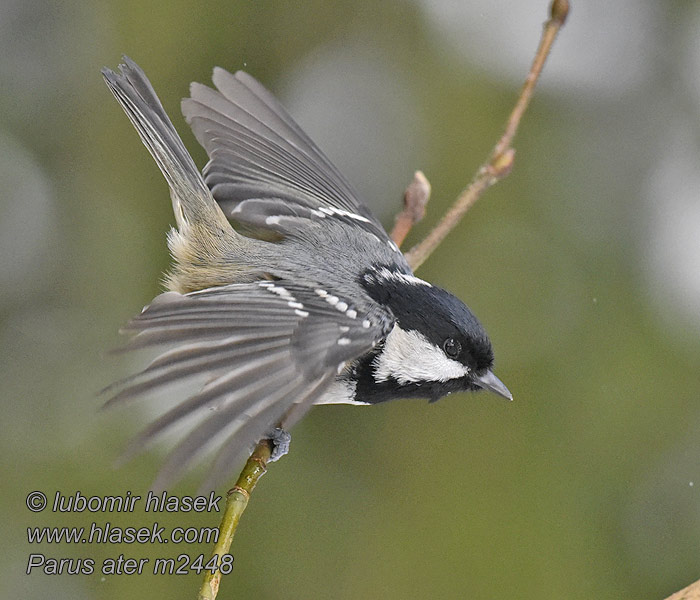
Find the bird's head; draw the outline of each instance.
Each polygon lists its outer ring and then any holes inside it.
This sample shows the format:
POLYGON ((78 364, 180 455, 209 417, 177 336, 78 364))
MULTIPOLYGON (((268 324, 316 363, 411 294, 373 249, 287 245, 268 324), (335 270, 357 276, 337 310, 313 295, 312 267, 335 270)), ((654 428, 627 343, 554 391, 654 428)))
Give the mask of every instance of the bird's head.
POLYGON ((494 358, 491 343, 484 329, 472 312, 463 302, 448 292, 412 276, 382 268, 367 272, 363 277, 362 282, 369 295, 380 304, 389 308, 395 317, 395 324, 371 363, 372 374, 375 382, 393 387, 397 395, 421 396, 435 400, 451 392, 485 389, 512 400, 512 395, 503 383, 492 373, 494 358))

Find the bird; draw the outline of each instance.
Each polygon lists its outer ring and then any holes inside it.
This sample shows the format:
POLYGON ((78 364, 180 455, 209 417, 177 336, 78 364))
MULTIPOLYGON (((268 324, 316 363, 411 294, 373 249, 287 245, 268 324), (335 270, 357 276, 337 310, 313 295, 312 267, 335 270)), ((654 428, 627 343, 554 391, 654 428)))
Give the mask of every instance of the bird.
POLYGON ((181 106, 185 119, 210 159, 201 173, 189 154, 143 70, 126 55, 116 71, 104 67, 103 78, 167 180, 176 223, 166 236, 173 265, 165 277, 166 289, 124 327, 132 336, 125 349, 158 347, 160 353, 146 368, 108 387, 107 407, 195 380, 195 391, 158 417, 136 436, 127 454, 132 455, 187 419, 196 422, 171 450, 153 485, 164 490, 204 453, 216 450, 205 486, 214 487, 255 444, 268 437, 273 443, 271 462, 289 450, 289 430, 314 404, 372 405, 399 398, 422 398, 433 402, 453 392, 487 390, 512 401, 510 390, 493 374, 494 353, 487 332, 466 304, 449 292, 415 276, 402 252, 348 181, 262 84, 243 70, 233 74, 217 66, 213 71, 213 88, 194 82, 181 106))

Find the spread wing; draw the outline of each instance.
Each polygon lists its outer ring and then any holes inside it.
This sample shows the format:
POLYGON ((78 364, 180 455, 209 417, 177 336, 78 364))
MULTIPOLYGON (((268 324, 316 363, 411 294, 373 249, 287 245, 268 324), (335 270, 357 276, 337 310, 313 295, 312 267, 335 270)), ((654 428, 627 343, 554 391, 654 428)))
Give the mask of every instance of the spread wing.
POLYGON ((208 153, 210 160, 204 170, 205 180, 226 215, 241 222, 285 233, 285 225, 299 227, 299 219, 336 218, 353 221, 353 226, 365 228, 386 243, 389 239, 384 229, 358 197, 357 193, 337 169, 295 122, 269 91, 247 73, 238 71, 235 75, 216 67, 212 78, 217 90, 194 82, 191 86, 191 98, 183 99, 182 110, 196 137, 208 153))
POLYGON ((155 489, 163 489, 179 475, 194 458, 217 443, 220 447, 206 486, 211 486, 229 473, 238 458, 279 424, 292 407, 297 418, 321 396, 346 362, 370 350, 383 333, 384 324, 374 322, 324 290, 317 290, 284 281, 263 281, 249 284, 235 284, 182 295, 175 292, 162 293, 125 328, 136 333, 126 348, 137 348, 166 344, 171 346, 142 371, 108 388, 112 396, 107 405, 115 404, 140 395, 204 376, 206 381, 199 391, 168 411, 146 428, 134 442, 128 454, 133 454, 152 440, 190 416, 200 419, 173 450, 154 484, 155 489))

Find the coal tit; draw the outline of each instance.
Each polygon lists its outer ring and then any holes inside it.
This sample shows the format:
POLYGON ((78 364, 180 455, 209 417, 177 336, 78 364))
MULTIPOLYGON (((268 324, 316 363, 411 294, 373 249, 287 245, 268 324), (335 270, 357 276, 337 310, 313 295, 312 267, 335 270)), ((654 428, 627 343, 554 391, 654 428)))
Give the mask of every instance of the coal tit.
MULTIPOLYGON (((202 176, 184 146, 143 71, 126 56, 117 73, 103 68, 104 80, 128 116, 168 182, 177 226, 169 232, 168 243, 174 264, 166 279, 167 289, 126 326, 134 333, 128 348, 167 347, 146 369, 110 387, 110 405, 173 384, 180 385, 193 379, 202 382, 193 395, 171 408, 145 429, 133 444, 136 450, 190 416, 199 419, 171 453, 154 486, 163 488, 196 456, 215 445, 218 449, 209 483, 228 473, 235 459, 263 437, 289 429, 313 404, 345 403, 370 405, 396 398, 419 397, 433 401, 452 392, 485 389, 512 400, 510 392, 492 372, 493 352, 486 332, 468 307, 453 295, 414 276, 402 253, 348 182, 287 113, 271 93, 247 73, 213 69, 214 89, 194 82, 182 106, 184 116, 210 157, 202 176)), ((284 451, 284 435, 278 435, 277 456, 284 451)))

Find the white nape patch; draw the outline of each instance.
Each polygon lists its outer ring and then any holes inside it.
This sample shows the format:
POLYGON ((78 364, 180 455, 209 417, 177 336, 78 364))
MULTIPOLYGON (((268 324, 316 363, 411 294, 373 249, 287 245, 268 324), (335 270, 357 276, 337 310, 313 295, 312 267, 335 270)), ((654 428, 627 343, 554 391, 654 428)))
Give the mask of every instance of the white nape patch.
POLYGON ((356 382, 344 380, 335 380, 330 386, 324 395, 315 402, 315 404, 340 404, 363 405, 369 405, 370 403, 355 401, 356 382))
POLYGON ((433 287, 431 284, 423 280, 412 275, 408 275, 400 272, 392 271, 385 267, 381 267, 383 268, 376 270, 377 277, 384 280, 390 280, 399 281, 414 285, 423 285, 429 287, 433 287))
POLYGON ((364 280, 368 283, 372 284, 390 281, 395 281, 405 283, 412 285, 421 285, 429 287, 433 287, 430 283, 411 275, 390 270, 386 267, 382 267, 364 275, 364 280))
POLYGON ((396 323, 387 337, 383 349, 373 361, 375 378, 378 383, 393 378, 401 385, 417 382, 434 381, 445 382, 451 379, 461 378, 468 374, 469 368, 461 363, 446 356, 442 349, 438 348, 420 333, 414 330, 404 330, 396 323))

